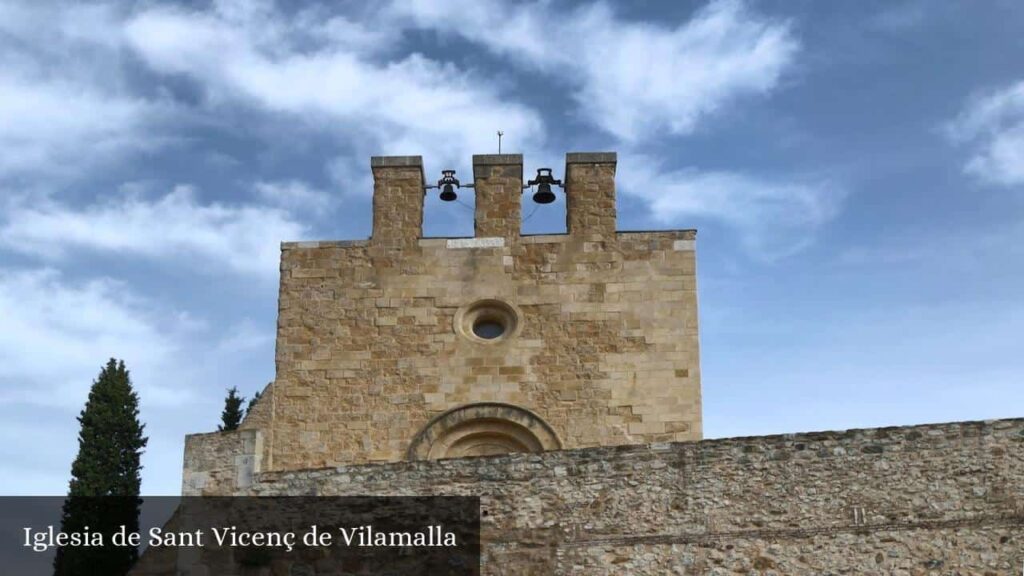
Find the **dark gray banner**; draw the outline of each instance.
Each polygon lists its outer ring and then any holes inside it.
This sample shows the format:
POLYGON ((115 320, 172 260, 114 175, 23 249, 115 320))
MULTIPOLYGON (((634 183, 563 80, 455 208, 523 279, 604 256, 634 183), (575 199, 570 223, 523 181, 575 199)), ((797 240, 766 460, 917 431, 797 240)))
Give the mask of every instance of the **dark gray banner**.
POLYGON ((0 497, 0 573, 29 576, 54 574, 54 560, 60 550, 62 573, 77 576, 114 576, 106 566, 119 566, 138 549, 139 558, 128 573, 137 576, 175 576, 179 574, 288 576, 341 575, 433 575, 478 576, 480 564, 480 535, 479 498, 467 497, 142 497, 138 526, 124 525, 124 509, 134 509, 134 501, 122 498, 0 497), (61 522, 66 509, 92 521, 61 522))

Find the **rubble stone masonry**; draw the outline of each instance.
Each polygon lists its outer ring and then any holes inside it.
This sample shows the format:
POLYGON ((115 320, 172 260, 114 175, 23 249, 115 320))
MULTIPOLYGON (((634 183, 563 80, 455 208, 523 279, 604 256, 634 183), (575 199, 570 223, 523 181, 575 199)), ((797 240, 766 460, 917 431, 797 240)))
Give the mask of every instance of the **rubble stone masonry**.
POLYGON ((1024 560, 1024 419, 1004 420, 583 449, 526 454, 384 464, 351 465, 334 468, 257 474, 253 483, 235 493, 259 495, 386 495, 461 494, 482 495, 485 574, 618 574, 937 575, 1007 576, 1019 574, 1024 560))

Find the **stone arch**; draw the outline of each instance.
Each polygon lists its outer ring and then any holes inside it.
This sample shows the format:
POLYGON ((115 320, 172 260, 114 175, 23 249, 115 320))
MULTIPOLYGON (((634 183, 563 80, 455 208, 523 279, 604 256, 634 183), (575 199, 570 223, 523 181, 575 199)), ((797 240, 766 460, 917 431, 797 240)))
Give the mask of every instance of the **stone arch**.
POLYGON ((554 430, 541 418, 533 412, 513 405, 501 403, 475 403, 452 409, 434 418, 414 437, 407 454, 408 460, 420 460, 491 455, 521 452, 537 452, 560 449, 562 444, 554 430))

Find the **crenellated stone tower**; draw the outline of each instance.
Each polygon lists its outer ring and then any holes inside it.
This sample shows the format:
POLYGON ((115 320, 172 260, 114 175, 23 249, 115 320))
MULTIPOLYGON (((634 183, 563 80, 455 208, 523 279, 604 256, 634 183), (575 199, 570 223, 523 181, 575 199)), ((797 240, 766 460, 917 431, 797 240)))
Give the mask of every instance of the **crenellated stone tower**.
POLYGON ((523 168, 522 155, 474 155, 475 236, 471 238, 423 238, 422 229, 425 183, 421 157, 375 157, 370 160, 374 179, 373 235, 369 240, 283 243, 275 380, 243 425, 241 435, 190 435, 186 455, 185 493, 207 492, 225 474, 242 486, 251 471, 282 471, 352 464, 701 439, 701 406, 695 261, 695 231, 621 232, 616 231, 615 153, 569 153, 564 170, 567 234, 522 236, 523 168), (224 442, 236 443, 232 463, 214 461, 224 442))

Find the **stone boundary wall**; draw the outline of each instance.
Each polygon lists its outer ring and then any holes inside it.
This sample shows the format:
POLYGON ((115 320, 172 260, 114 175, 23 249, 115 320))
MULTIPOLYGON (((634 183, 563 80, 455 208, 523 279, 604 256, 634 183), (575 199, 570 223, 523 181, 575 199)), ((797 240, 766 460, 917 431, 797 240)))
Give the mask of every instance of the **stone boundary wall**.
POLYGON ((234 431, 187 435, 185 441, 185 451, 182 482, 182 496, 227 495, 248 488, 252 484, 256 473, 262 469, 263 435, 260 430, 236 430, 234 431))
POLYGON ((952 574, 990 575, 1019 574, 1024 557, 1024 419, 1002 420, 583 449, 531 454, 353 466, 326 469, 256 474, 253 485, 239 493, 259 495, 350 495, 475 494, 483 496, 485 574, 952 574))

